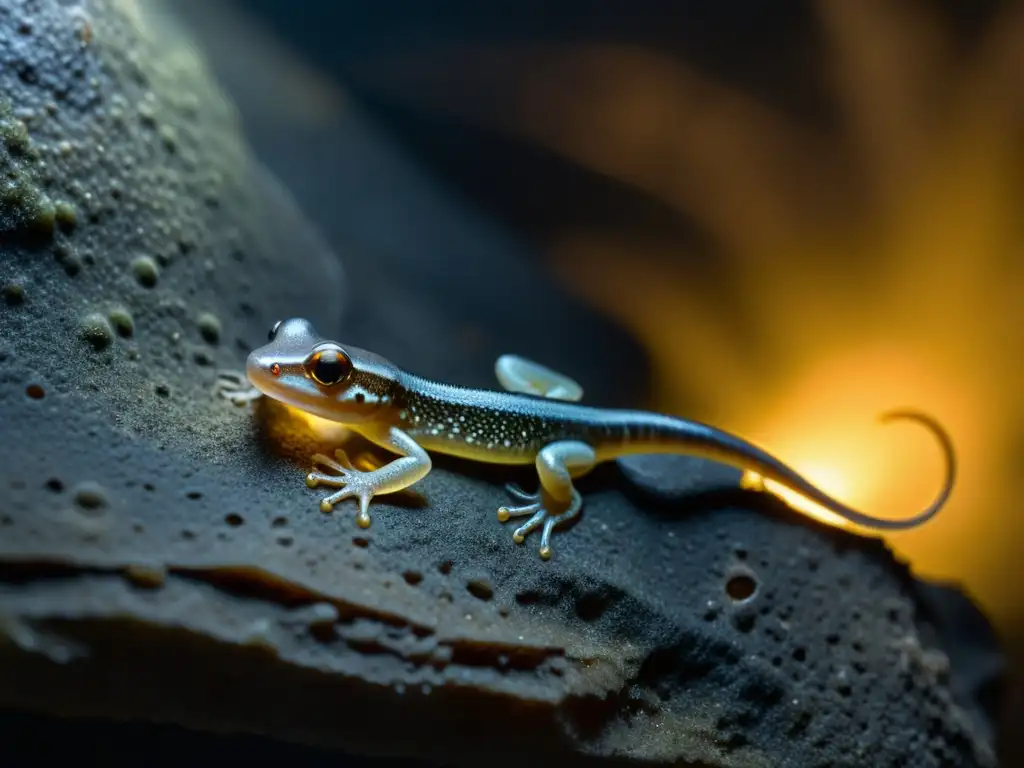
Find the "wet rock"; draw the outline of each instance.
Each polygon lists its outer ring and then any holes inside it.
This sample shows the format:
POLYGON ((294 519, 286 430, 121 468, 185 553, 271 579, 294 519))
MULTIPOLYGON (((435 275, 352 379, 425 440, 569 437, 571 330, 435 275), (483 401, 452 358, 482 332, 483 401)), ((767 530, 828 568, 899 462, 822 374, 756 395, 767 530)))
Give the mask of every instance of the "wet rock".
POLYGON ((949 656, 938 666, 948 676, 952 692, 958 702, 971 712, 975 723, 984 730, 984 739, 994 744, 996 735, 993 727, 1002 706, 1006 677, 1007 661, 999 651, 999 643, 994 630, 976 604, 954 584, 919 581, 915 583, 916 603, 928 629, 934 636, 925 636, 923 644, 932 649, 921 657, 935 662, 935 646, 945 649, 949 656))
POLYGON ((688 456, 656 455, 641 455, 621 458, 617 462, 625 476, 641 491, 654 499, 666 502, 681 502, 700 494, 738 490, 741 486, 743 471, 726 465, 688 456))
MULTIPOLYGON (((182 724, 199 730, 253 733, 333 749, 476 765, 484 754, 493 763, 611 764, 626 759, 711 766, 800 765, 993 766, 983 713, 964 698, 955 652, 922 609, 916 583, 881 545, 804 521, 763 495, 737 492, 688 505, 685 515, 653 515, 616 472, 596 472, 581 483, 586 510, 574 528, 556 535, 554 560, 541 562, 533 539, 518 547, 495 517, 509 479, 533 488, 533 476, 439 458, 432 473, 408 492, 374 501, 370 530, 357 528, 349 502, 325 516, 303 480, 311 452, 336 448, 338 439, 270 401, 241 409, 211 396, 215 368, 236 368, 277 318, 303 313, 319 327, 338 328, 348 296, 336 260, 285 194, 246 152, 234 114, 185 40, 155 4, 97 0, 88 4, 15 0, 0 9, 0 92, 25 131, 7 126, 15 147, 0 158, 25 193, 3 208, 8 236, 0 242, 0 285, 22 285, 24 300, 0 304, 0 706, 54 714, 182 724), (73 217, 53 202, 53 228, 37 227, 42 195, 74 207, 73 217), (102 346, 81 337, 82 317, 101 329, 102 346)), ((366 290, 395 304, 368 304, 349 328, 402 363, 433 358, 422 329, 449 330, 452 307, 405 288, 375 282, 366 290)), ((605 343, 598 322, 547 284, 535 293, 570 320, 544 339, 572 336, 577 361, 605 343)), ((439 359, 457 373, 483 353, 446 340, 439 359)), ((658 485, 684 487, 662 467, 658 485)), ((516 327, 511 310, 495 320, 502 329, 516 327)))

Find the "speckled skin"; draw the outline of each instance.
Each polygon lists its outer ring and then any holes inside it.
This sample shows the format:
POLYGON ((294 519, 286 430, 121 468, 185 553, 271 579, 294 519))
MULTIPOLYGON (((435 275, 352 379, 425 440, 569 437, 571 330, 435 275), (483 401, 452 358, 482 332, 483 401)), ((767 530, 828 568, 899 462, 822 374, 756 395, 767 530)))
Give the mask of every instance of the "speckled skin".
POLYGON ((503 464, 531 464, 546 445, 565 440, 581 441, 594 448, 601 460, 617 457, 635 451, 650 453, 659 445, 671 443, 679 426, 674 420, 644 412, 605 410, 528 394, 473 389, 445 384, 404 373, 397 382, 395 402, 401 404, 398 423, 426 449, 483 462, 503 464))
MULTIPOLYGON (((332 476, 313 471, 306 480, 310 486, 331 485, 343 488, 322 501, 321 507, 328 512, 339 499, 356 496, 360 503, 359 524, 369 527, 367 507, 373 495, 401 490, 425 476, 432 468, 427 450, 476 461, 509 465, 535 463, 542 488, 550 499, 509 488, 524 506, 499 508, 499 521, 532 514, 530 520, 513 533, 517 542, 542 525, 541 557, 551 556, 550 538, 554 525, 578 514, 581 502, 572 482, 599 463, 628 455, 665 453, 697 456, 755 471, 760 477, 782 484, 856 524, 879 529, 902 529, 920 525, 939 511, 951 493, 955 475, 955 456, 950 438, 938 423, 923 414, 905 410, 886 413, 883 420, 915 420, 930 430, 941 445, 946 462, 946 479, 937 500, 920 514, 903 520, 873 518, 833 499, 778 459, 736 436, 699 422, 643 411, 603 409, 531 394, 466 388, 432 381, 409 373, 369 351, 323 339, 305 319, 289 319, 273 326, 268 344, 249 355, 246 376, 260 392, 330 420, 341 422, 402 457, 374 472, 358 472, 339 451, 337 463, 319 454, 313 460, 338 472, 332 476), (319 352, 343 361, 336 381, 318 381, 314 366, 319 352), (565 506, 559 514, 550 512, 551 499, 565 506)), ((527 380, 528 373, 505 381, 527 380)), ((505 364, 516 366, 515 357, 505 364)))

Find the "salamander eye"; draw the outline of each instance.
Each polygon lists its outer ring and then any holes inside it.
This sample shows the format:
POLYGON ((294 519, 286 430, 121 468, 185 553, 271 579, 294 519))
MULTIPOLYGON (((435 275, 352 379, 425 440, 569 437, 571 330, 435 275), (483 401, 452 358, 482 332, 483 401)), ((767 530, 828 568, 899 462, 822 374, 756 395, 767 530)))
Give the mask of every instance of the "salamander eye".
POLYGON ((337 347, 328 347, 317 351, 310 355, 304 363, 304 368, 307 374, 315 381, 324 386, 334 385, 344 380, 352 372, 352 364, 350 359, 344 351, 337 347))
POLYGON ((281 324, 282 321, 278 320, 273 326, 270 330, 268 334, 268 341, 273 341, 281 324))

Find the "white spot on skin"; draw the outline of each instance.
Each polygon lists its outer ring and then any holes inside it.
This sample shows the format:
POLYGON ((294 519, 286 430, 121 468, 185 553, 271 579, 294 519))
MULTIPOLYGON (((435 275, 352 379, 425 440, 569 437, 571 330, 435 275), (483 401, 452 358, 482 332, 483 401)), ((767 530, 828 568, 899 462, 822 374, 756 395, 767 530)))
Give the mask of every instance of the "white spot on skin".
POLYGON ((458 434, 461 432, 460 431, 459 427, 453 427, 452 432, 454 434, 458 434))
POLYGON ((402 420, 406 420, 408 417, 408 413, 406 410, 402 410, 399 414, 399 418, 402 420))
POLYGON ((504 446, 507 448, 511 446, 511 441, 507 439, 505 439, 504 442, 504 446))
POLYGON ((466 442, 469 443, 473 443, 474 441, 474 439, 472 435, 470 435, 466 437, 466 442))

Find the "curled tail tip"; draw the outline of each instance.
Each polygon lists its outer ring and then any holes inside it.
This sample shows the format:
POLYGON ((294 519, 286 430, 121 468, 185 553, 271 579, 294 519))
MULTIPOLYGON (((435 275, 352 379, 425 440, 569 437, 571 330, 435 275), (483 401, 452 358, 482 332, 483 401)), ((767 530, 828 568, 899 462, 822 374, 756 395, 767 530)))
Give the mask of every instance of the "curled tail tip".
POLYGON ((957 470, 957 461, 955 448, 949 432, 936 418, 922 411, 911 408, 899 408, 884 412, 877 417, 883 424, 898 420, 915 421, 930 431, 939 443, 943 453, 946 465, 945 480, 935 501, 920 515, 907 522, 907 527, 914 527, 930 519, 944 507, 952 492, 955 482, 957 470))
POLYGON ((919 410, 908 408, 888 410, 880 414, 877 419, 882 423, 889 423, 895 421, 911 421, 919 423, 933 433, 948 454, 952 455, 954 452, 952 439, 947 429, 934 416, 919 410))
POLYGON ((893 421, 903 420, 914 421, 934 427, 941 431, 945 431, 938 422, 936 418, 921 410, 909 407, 902 407, 887 410, 879 414, 877 418, 880 422, 885 423, 893 421))

